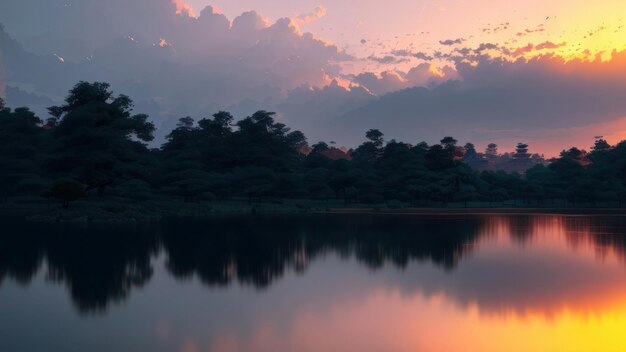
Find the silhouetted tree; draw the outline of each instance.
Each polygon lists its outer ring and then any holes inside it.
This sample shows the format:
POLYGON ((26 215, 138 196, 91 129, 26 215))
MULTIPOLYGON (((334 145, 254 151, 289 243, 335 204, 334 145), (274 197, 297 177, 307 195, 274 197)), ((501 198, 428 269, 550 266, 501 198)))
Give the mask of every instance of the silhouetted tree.
POLYGON ((66 105, 50 109, 63 112, 58 125, 53 131, 57 141, 56 154, 51 165, 52 170, 59 175, 69 175, 76 178, 87 186, 87 190, 96 189, 101 197, 106 189, 122 179, 136 177, 147 170, 143 162, 148 151, 144 143, 153 140, 154 125, 148 121, 148 116, 142 114, 132 115, 133 100, 124 95, 114 96, 109 89, 109 84, 98 82, 92 83, 80 82, 70 92, 65 101, 66 105))
POLYGON ((366 131, 364 143, 349 151, 321 141, 309 148, 305 135, 275 120, 275 113, 262 110, 238 121, 228 112, 222 111, 197 121, 189 116, 181 117, 160 148, 150 150, 146 145, 152 138, 155 128, 146 115, 133 115, 130 97, 112 94, 108 83, 79 82, 69 93, 63 105, 48 108, 50 117, 44 122, 26 108, 0 108, 0 197, 5 200, 18 196, 34 196, 50 189, 56 179, 69 179, 84 185, 85 191, 94 190, 102 197, 108 188, 116 200, 142 202, 161 197, 190 202, 229 198, 280 201, 285 198, 342 199, 346 204, 353 202, 400 207, 406 204, 421 205, 477 201, 501 202, 508 200, 541 203, 560 200, 589 205, 604 202, 620 203, 626 196, 626 141, 613 146, 598 136, 590 152, 574 148, 563 151, 559 157, 546 161, 541 155, 528 153, 528 144, 519 143, 515 152, 499 154, 496 143, 489 144, 484 153, 478 153, 473 143, 457 146, 457 140, 449 136, 431 146, 424 142, 413 145, 393 140, 385 141, 382 131, 374 129, 366 131))
POLYGON ((13 111, 5 107, 0 112, 0 199, 16 195, 35 195, 40 193, 49 186, 45 178, 45 173, 42 168, 48 158, 49 146, 50 141, 45 130, 41 128, 41 120, 27 108, 18 108, 13 111))
POLYGON ((78 182, 74 180, 68 179, 61 179, 54 182, 51 189, 44 194, 45 197, 49 197, 59 199, 63 201, 63 207, 68 209, 70 203, 84 197, 86 195, 84 186, 78 182))

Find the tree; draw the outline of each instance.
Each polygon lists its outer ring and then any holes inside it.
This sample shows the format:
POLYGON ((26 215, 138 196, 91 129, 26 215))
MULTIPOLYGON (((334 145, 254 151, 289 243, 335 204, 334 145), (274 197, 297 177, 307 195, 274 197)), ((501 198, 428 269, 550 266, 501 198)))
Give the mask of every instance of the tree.
POLYGON ((444 146, 440 145, 432 145, 429 149, 425 156, 427 161, 427 164, 430 169, 434 171, 442 171, 446 169, 452 168, 454 165, 454 154, 452 150, 444 148, 444 146))
POLYGON ((86 194, 84 185, 74 180, 70 179, 60 179, 55 181, 52 187, 48 192, 44 193, 44 197, 50 197, 62 200, 63 202, 63 208, 69 208, 70 203, 84 197, 86 194))
POLYGON ((306 157, 303 164, 304 169, 308 170, 318 168, 327 168, 332 161, 325 155, 330 149, 328 145, 324 142, 318 142, 312 146, 310 153, 306 157))
POLYGON ((167 176, 171 180, 163 190, 167 193, 174 196, 179 197, 186 202, 195 201, 200 199, 209 200, 215 198, 215 194, 211 191, 216 187, 212 181, 212 175, 202 170, 186 169, 167 176))
POLYGON ((588 156, 591 161, 595 163, 601 163, 603 164, 607 161, 603 159, 605 159, 611 154, 610 152, 612 147, 607 141, 600 137, 597 137, 593 147, 592 146, 591 151, 588 156))
POLYGON ((44 126, 49 129, 51 129, 57 126, 59 121, 63 115, 64 111, 62 107, 57 106, 47 107, 50 116, 46 121, 44 126))
POLYGON ((457 147, 457 145, 458 141, 452 137, 447 136, 449 137, 444 137, 440 142, 442 146, 446 153, 448 153, 451 158, 455 160, 460 160, 462 159, 464 150, 461 148, 457 147))
POLYGON ((449 137, 444 137, 440 142, 443 147, 447 150, 452 150, 455 148, 458 141, 452 137, 451 137, 447 136, 449 137))
POLYGON ((471 143, 466 143, 464 147, 464 158, 469 159, 473 159, 478 157, 478 154, 475 148, 475 145, 471 143))
POLYGON ((258 111, 242 120, 237 122, 238 130, 233 135, 233 152, 235 156, 232 161, 235 167, 245 167, 250 166, 271 168, 277 172, 295 172, 298 163, 303 157, 297 150, 307 142, 304 136, 300 131, 292 131, 285 125, 274 121, 275 112, 258 111))
POLYGON ((370 130, 366 132, 366 138, 371 142, 378 148, 382 147, 384 142, 383 137, 383 133, 376 129, 370 129, 370 130))
POLYGON ((244 167, 234 170, 234 185, 238 193, 251 199, 255 199, 259 200, 264 197, 269 197, 276 191, 277 183, 277 174, 270 169, 263 167, 244 167))
POLYGON ((7 108, 0 111, 0 197, 6 197, 18 195, 34 195, 39 194, 48 187, 46 180, 43 178, 45 174, 43 168, 47 158, 47 151, 49 151, 49 137, 47 131, 41 128, 41 120, 31 111, 27 108, 18 108, 13 111, 7 108))
POLYGON ((55 174, 71 176, 86 185, 87 191, 95 188, 101 197, 104 193, 105 189, 120 180, 137 177, 148 169, 143 164, 147 159, 148 150, 144 142, 153 140, 154 124, 148 121, 148 116, 143 114, 132 115, 133 101, 125 95, 114 96, 108 83, 97 82, 93 83, 79 82, 69 93, 63 106, 49 108, 53 113, 61 112, 59 124, 53 131, 58 142, 50 168, 55 174))
POLYGON ((601 152, 610 150, 611 146, 610 145, 603 137, 599 136, 600 137, 596 137, 596 140, 592 149, 593 152, 601 152))
POLYGON ((190 118, 192 117, 187 116, 187 117, 180 118, 178 123, 177 124, 177 128, 188 130, 192 129, 195 123, 194 119, 190 118))
POLYGON ((585 167, 583 161, 586 155, 584 151, 577 148, 570 148, 572 149, 562 151, 559 158, 551 162, 548 168, 554 172, 555 176, 550 187, 554 189, 559 190, 558 197, 569 199, 576 201, 582 193, 581 185, 585 183, 586 173, 585 167))
POLYGON ((1 96, 0 98, 0 110, 4 110, 6 106, 4 99, 1 96))
POLYGON ((367 141, 362 144, 355 150, 353 154, 353 158, 356 162, 361 163, 361 166, 370 165, 374 163, 382 153, 384 140, 383 139, 383 133, 375 129, 371 129, 366 132, 366 137, 367 141))
POLYGON ((229 136, 232 132, 230 125, 231 125, 234 118, 229 112, 221 111, 217 113, 212 115, 214 119, 203 119, 198 122, 199 126, 205 134, 211 137, 223 138, 229 136))

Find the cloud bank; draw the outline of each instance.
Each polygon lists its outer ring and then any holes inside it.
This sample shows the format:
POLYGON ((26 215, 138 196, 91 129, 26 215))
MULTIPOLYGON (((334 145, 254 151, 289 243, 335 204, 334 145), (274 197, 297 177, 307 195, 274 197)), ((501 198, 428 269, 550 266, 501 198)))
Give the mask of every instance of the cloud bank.
MULTIPOLYGON (((52 22, 49 18, 38 35, 21 35, 19 41, 13 39, 7 31, 0 32, 0 50, 7 58, 7 84, 27 90, 31 93, 59 100, 77 80, 104 80, 110 82, 117 91, 131 95, 141 105, 154 105, 160 119, 173 118, 180 114, 207 114, 213 110, 239 104, 246 100, 256 101, 259 108, 268 108, 277 101, 285 98, 290 90, 304 85, 327 86, 340 71, 338 63, 351 58, 332 43, 300 30, 298 22, 284 17, 272 23, 252 10, 231 20, 209 5, 197 15, 182 0, 174 3, 167 0, 106 1, 85 0, 52 13, 58 16, 52 22)), ((20 5, 16 0, 9 0, 9 8, 16 12, 24 11, 29 17, 35 2, 43 8, 49 5, 48 0, 36 0, 20 5)), ((300 24, 323 16, 326 10, 320 6, 311 14, 299 18, 300 24)), ((10 21, 11 10, 0 19, 10 21)))
POLYGON ((273 22, 252 10, 231 19, 210 6, 197 13, 182 0, 113 0, 107 1, 85 0, 66 6, 65 2, 54 0, 6 0, 0 19, 7 27, 0 29, 0 52, 5 68, 4 79, 0 73, 0 94, 4 82, 9 105, 31 105, 43 113, 46 104, 60 101, 71 86, 80 80, 102 80, 110 82, 117 92, 128 94, 136 100, 137 109, 151 114, 164 133, 182 116, 202 117, 221 109, 230 109, 241 118, 257 109, 276 110, 285 122, 303 130, 314 141, 325 138, 349 145, 359 143, 366 128, 381 128, 389 137, 415 142, 422 140, 436 143, 442 136, 452 134, 463 140, 481 141, 491 139, 523 140, 562 139, 574 130, 578 133, 593 127, 594 134, 602 133, 598 126, 610 126, 626 115, 626 56, 625 52, 614 52, 608 61, 580 60, 566 61, 547 52, 567 45, 545 41, 509 49, 493 43, 485 43, 475 48, 464 47, 465 39, 447 39, 439 42, 439 51, 395 48, 388 53, 357 59, 328 40, 302 30, 300 26, 324 17, 327 11, 322 5, 295 18, 283 18, 273 22), (345 74, 343 64, 355 65, 367 61, 383 66, 382 71, 345 74), (420 64, 402 70, 394 66, 416 58, 420 64), (528 53, 544 55, 528 58, 528 53))
POLYGON ((611 60, 605 62, 576 60, 568 62, 554 56, 542 56, 529 60, 519 60, 512 62, 502 59, 481 59, 476 63, 456 63, 458 80, 449 81, 431 89, 423 88, 411 88, 389 94, 343 116, 336 123, 349 125, 356 124, 380 128, 397 138, 416 142, 421 138, 433 140, 445 134, 453 134, 464 139, 493 138, 494 132, 510 137, 523 138, 534 138, 555 129, 577 128, 613 121, 626 115, 626 70, 626 52, 613 52, 611 60))

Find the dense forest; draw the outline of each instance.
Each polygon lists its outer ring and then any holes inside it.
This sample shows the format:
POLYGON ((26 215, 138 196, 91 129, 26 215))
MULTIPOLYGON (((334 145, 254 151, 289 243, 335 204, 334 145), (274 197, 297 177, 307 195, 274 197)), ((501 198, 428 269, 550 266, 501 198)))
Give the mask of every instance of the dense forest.
POLYGON ((374 129, 367 131, 363 143, 354 149, 344 150, 323 142, 309 145, 304 134, 276 121, 272 112, 259 111, 237 122, 230 113, 222 111, 197 121, 183 116, 159 149, 148 147, 156 128, 147 115, 133 113, 133 101, 125 95, 114 95, 108 84, 80 82, 69 93, 63 105, 49 108, 50 116, 44 121, 27 108, 10 109, 0 100, 0 197, 2 203, 18 197, 37 197, 42 200, 58 199, 65 208, 72 202, 85 197, 98 198, 115 197, 135 204, 157 198, 193 203, 235 199, 255 202, 270 201, 278 202, 290 199, 340 202, 349 205, 357 204, 405 206, 432 206, 453 203, 513 201, 517 204, 595 204, 601 202, 619 207, 626 196, 626 141, 613 146, 599 137, 589 151, 573 148, 563 151, 559 157, 546 161, 541 156, 528 154, 528 145, 519 143, 516 153, 501 155, 494 144, 489 145, 484 153, 478 153, 471 143, 461 147, 453 137, 444 137, 439 144, 429 145, 425 142, 410 144, 393 140, 385 141, 383 133, 374 129))

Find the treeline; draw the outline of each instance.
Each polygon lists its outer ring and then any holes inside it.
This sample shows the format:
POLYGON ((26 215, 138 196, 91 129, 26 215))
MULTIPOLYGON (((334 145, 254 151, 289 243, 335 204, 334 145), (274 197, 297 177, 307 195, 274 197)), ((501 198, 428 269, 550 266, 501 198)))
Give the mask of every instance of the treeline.
MULTIPOLYGON (((619 202, 626 197, 626 141, 613 146, 599 138, 589 152, 573 148, 547 163, 542 159, 524 173, 499 171, 481 171, 469 165, 478 161, 471 143, 461 148, 453 137, 445 137, 440 144, 430 145, 424 142, 413 145, 392 140, 386 142, 380 130, 369 130, 363 143, 354 150, 344 151, 322 142, 309 146, 303 133, 291 130, 274 119, 274 112, 259 111, 237 122, 229 112, 220 112, 197 121, 189 117, 182 118, 159 149, 150 149, 147 143, 153 139, 155 128, 146 115, 132 113, 132 99, 123 95, 113 95, 108 84, 80 82, 69 92, 64 105, 49 108, 50 117, 43 121, 27 108, 8 109, 0 100, 0 197, 5 200, 17 196, 39 196, 61 199, 66 207, 72 201, 90 194, 103 197, 113 196, 135 202, 153 199, 176 199, 189 202, 239 198, 250 200, 313 199, 321 200, 340 199, 346 203, 427 205, 437 203, 480 201, 498 202, 512 200, 548 204, 557 200, 571 202, 619 202)), ((527 145, 520 144, 516 154, 528 162, 527 145)))

